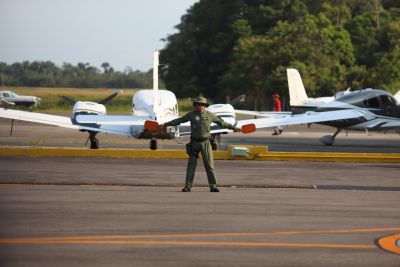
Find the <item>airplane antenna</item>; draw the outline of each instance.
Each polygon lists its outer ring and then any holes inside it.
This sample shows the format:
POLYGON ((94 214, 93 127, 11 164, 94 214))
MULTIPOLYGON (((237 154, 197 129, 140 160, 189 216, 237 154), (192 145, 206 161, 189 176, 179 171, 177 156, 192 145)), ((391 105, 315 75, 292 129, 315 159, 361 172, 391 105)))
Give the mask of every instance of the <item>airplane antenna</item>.
POLYGON ((158 107, 159 105, 158 85, 158 75, 159 57, 159 51, 157 50, 155 50, 153 56, 153 110, 154 116, 156 116, 158 107))
POLYGON ((11 123, 10 136, 12 136, 13 131, 14 119, 12 119, 11 123))

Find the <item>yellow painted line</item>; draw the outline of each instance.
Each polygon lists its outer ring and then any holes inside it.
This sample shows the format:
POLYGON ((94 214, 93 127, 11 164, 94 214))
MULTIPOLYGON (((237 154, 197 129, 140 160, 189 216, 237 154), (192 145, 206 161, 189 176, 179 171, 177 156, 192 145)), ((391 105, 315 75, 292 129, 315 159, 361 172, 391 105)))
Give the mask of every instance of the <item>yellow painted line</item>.
MULTIPOLYGON (((58 240, 91 239, 137 239, 160 238, 173 238, 196 237, 240 237, 244 236, 248 237, 253 236, 283 235, 289 235, 328 234, 353 233, 383 232, 388 231, 400 231, 400 228, 370 228, 368 229, 355 229, 333 230, 325 230, 303 231, 292 231, 270 232, 254 232, 232 233, 215 233, 193 234, 168 234, 146 235, 112 235, 90 236, 71 236, 51 237, 27 238, 30 240, 58 240)), ((2 240, 0 238, 0 243, 2 240)))
POLYGON ((400 256, 400 234, 394 234, 396 235, 392 235, 381 238, 378 241, 378 245, 383 249, 387 251, 391 252, 395 254, 399 254, 400 256))
MULTIPOLYGON (((58 157, 91 157, 114 158, 147 158, 170 159, 186 159, 188 154, 183 150, 160 150, 136 149, 98 149, 94 150, 90 149, 74 148, 59 148, 49 147, 45 148, 33 147, 0 147, 0 156, 7 156, 58 157)), ((331 162, 356 162, 379 163, 400 163, 400 153, 344 153, 322 152, 262 152, 253 154, 246 157, 238 156, 233 156, 227 151, 214 151, 214 158, 218 160, 246 160, 269 161, 273 160, 286 161, 308 161, 331 162)), ((264 147, 249 146, 255 151, 259 148, 266 148, 264 147)), ((260 149, 261 151, 266 149, 260 149)))
POLYGON ((166 245, 189 246, 241 246, 264 247, 302 247, 325 248, 359 249, 372 249, 377 248, 373 245, 357 244, 318 244, 296 243, 276 243, 254 242, 207 242, 185 241, 127 241, 101 240, 103 241, 95 240, 38 240, 32 239, 34 240, 25 239, 27 240, 0 240, 0 244, 82 244, 89 245, 87 244, 108 245, 166 245))
MULTIPOLYGON (((8 239, 0 239, 0 244, 41 244, 39 243, 46 244, 64 242, 89 242, 93 241, 98 242, 124 242, 124 240, 116 240, 112 241, 98 240, 101 239, 150 239, 168 238, 201 237, 243 237, 257 236, 280 235, 297 235, 320 234, 329 234, 352 233, 380 232, 389 231, 400 231, 400 228, 372 228, 368 229, 359 229, 337 230, 327 230, 305 231, 292 231, 270 232, 254 232, 232 233, 215 233, 193 234, 167 234, 145 235, 112 235, 90 236, 71 236, 49 237, 16 238, 8 239)), ((126 241, 130 243, 135 241, 126 241)), ((155 241, 159 243, 164 241, 155 241)), ((140 242, 148 242, 146 241, 137 241, 140 242)))
POLYGON ((257 160, 272 160, 295 161, 306 161, 329 162, 348 162, 383 163, 400 163, 400 153, 344 153, 322 152, 269 152, 267 153, 263 153, 258 156, 257 160))

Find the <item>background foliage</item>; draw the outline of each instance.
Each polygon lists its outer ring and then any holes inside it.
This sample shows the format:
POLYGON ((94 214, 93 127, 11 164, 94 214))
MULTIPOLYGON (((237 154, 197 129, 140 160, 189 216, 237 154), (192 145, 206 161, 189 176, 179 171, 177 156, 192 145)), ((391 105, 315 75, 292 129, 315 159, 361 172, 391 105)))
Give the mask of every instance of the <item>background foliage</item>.
POLYGON ((246 94, 249 106, 258 109, 270 109, 269 99, 272 93, 278 92, 286 98, 288 93, 287 88, 286 69, 290 67, 299 69, 309 96, 327 96, 351 87, 353 89, 372 87, 384 89, 393 93, 400 89, 400 1, 390 0, 261 0, 201 0, 188 10, 177 27, 178 32, 166 38, 167 44, 161 52, 161 62, 166 63, 161 72, 167 88, 171 89, 179 96, 193 96, 201 94, 216 101, 224 101, 227 96, 234 97, 240 94, 246 94))
POLYGON ((60 67, 49 61, 35 61, 33 62, 25 61, 21 63, 16 63, 9 65, 3 62, 0 63, 1 85, 12 86, 47 87, 64 87, 87 88, 152 88, 152 69, 147 72, 135 71, 128 69, 123 72, 116 71, 106 62, 102 64, 102 70, 92 66, 88 63, 79 63, 75 66, 66 62, 60 67))

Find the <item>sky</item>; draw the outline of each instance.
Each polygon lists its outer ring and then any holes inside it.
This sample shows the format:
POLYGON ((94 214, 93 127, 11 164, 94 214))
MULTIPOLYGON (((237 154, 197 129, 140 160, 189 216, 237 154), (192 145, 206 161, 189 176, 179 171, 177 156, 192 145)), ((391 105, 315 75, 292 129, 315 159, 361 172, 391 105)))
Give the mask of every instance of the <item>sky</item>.
POLYGON ((100 69, 102 63, 107 62, 116 70, 123 71, 129 66, 133 70, 147 71, 152 68, 152 55, 154 50, 164 48, 166 43, 160 40, 178 31, 173 27, 180 23, 181 16, 185 14, 190 7, 200 0, 0 0, 0 61, 9 64, 26 61, 51 61, 58 66, 68 62, 74 65, 80 62, 87 63, 100 69))

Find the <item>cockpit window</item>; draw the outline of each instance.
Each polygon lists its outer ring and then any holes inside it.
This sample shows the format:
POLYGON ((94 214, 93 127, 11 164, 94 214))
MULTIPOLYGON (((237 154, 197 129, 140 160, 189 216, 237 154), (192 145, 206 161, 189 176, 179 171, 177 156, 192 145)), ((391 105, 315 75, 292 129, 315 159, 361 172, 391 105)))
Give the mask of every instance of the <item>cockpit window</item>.
POLYGON ((396 103, 394 99, 387 95, 382 95, 381 98, 384 110, 385 109, 391 109, 396 107, 396 103))
POLYGON ((377 97, 372 97, 364 100, 364 104, 366 107, 373 108, 379 108, 379 101, 377 97))

